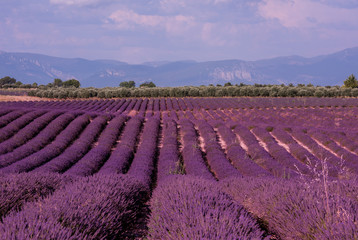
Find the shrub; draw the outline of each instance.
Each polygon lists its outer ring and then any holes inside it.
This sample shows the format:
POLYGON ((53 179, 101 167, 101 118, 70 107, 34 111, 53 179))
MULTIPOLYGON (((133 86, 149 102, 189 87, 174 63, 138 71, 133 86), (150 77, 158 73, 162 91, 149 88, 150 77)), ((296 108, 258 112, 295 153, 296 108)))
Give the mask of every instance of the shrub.
POLYGON ((149 228, 149 239, 263 239, 264 234, 255 220, 246 212, 244 208, 223 192, 219 190, 215 182, 210 181, 195 177, 179 176, 171 177, 157 187, 153 194, 150 204, 151 208, 151 215, 148 226, 149 228))

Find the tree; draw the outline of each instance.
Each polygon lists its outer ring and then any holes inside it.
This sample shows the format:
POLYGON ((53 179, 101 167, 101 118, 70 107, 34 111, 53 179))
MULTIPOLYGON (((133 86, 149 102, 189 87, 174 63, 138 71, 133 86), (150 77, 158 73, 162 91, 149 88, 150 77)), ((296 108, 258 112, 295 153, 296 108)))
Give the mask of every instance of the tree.
POLYGON ((156 87, 156 85, 152 82, 146 82, 142 84, 141 83, 140 87, 150 87, 148 88, 156 87))
POLYGON ((229 82, 228 82, 223 85, 226 87, 231 86, 233 85, 229 82))
POLYGON ((129 88, 135 88, 135 82, 133 81, 124 81, 119 84, 120 87, 129 88))
POLYGON ((53 86, 61 87, 63 85, 63 81, 61 79, 57 78, 55 80, 54 78, 53 86))
POLYGON ((1 78, 0 81, 0 86, 7 84, 14 84, 16 83, 16 79, 14 78, 12 78, 8 76, 1 78))
POLYGON ((64 87, 72 87, 79 88, 80 86, 80 82, 78 80, 74 79, 69 79, 71 80, 64 81, 63 84, 64 87))
POLYGON ((358 86, 358 81, 354 75, 352 73, 344 82, 344 87, 349 88, 357 88, 358 86))

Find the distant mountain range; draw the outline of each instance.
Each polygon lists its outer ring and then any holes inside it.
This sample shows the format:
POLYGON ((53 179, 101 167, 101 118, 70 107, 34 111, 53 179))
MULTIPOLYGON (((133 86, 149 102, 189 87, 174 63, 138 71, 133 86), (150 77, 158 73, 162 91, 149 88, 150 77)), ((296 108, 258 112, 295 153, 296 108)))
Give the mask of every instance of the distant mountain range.
POLYGON ((121 81, 133 80, 138 85, 146 81, 152 81, 158 86, 193 86, 213 84, 223 84, 227 82, 251 84, 255 83, 268 84, 311 83, 315 85, 342 85, 344 80, 351 74, 358 75, 358 47, 344 50, 336 53, 309 58, 297 56, 290 56, 254 61, 233 60, 211 61, 205 62, 185 61, 169 62, 165 61, 159 62, 148 62, 141 64, 129 64, 124 62, 112 60, 88 60, 80 58, 62 58, 30 53, 13 53, 0 51, 0 77, 11 76, 24 83, 32 83, 45 84, 52 82, 55 77, 64 80, 72 78, 78 79, 83 87, 95 87, 118 86, 121 81))

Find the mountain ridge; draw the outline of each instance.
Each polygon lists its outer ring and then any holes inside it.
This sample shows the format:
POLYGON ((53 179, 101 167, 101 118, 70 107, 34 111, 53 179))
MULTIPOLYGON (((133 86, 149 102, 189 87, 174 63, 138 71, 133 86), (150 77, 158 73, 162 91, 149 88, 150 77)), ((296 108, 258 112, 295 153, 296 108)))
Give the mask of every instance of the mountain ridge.
POLYGON ((78 79, 83 87, 108 87, 118 86, 121 81, 135 81, 138 85, 146 81, 152 81, 158 86, 178 86, 218 84, 223 84, 229 81, 233 84, 240 83, 251 84, 255 83, 262 84, 286 84, 311 83, 315 85, 342 85, 343 81, 351 74, 358 74, 358 46, 329 54, 308 58, 296 55, 278 57, 253 61, 234 59, 198 62, 194 60, 145 62, 141 64, 131 64, 121 61, 106 59, 90 60, 82 58, 64 58, 32 53, 7 52, 0 50, 0 76, 11 76, 24 83, 32 83, 45 84, 52 82, 55 77, 64 80, 71 78, 78 79))

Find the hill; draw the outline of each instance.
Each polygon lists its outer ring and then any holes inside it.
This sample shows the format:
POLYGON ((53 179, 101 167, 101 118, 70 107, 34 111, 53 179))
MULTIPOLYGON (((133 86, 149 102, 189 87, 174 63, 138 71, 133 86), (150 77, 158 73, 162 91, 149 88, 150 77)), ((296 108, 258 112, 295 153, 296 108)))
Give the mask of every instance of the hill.
POLYGON ((221 84, 226 82, 251 84, 256 83, 266 84, 311 83, 315 85, 341 85, 344 79, 351 74, 358 74, 358 47, 344 50, 336 53, 309 58, 297 56, 288 56, 254 61, 232 60, 210 61, 205 62, 185 61, 169 62, 165 61, 159 62, 146 62, 142 64, 129 64, 125 62, 110 60, 90 60, 79 58, 62 58, 30 53, 13 53, 0 51, 0 76, 11 76, 24 83, 32 83, 45 84, 52 82, 54 78, 68 79, 73 78, 79 79, 83 87, 95 87, 118 86, 119 82, 124 81, 134 80, 138 85, 146 81, 153 81, 158 86, 175 86, 221 84))

